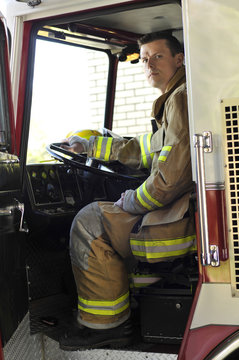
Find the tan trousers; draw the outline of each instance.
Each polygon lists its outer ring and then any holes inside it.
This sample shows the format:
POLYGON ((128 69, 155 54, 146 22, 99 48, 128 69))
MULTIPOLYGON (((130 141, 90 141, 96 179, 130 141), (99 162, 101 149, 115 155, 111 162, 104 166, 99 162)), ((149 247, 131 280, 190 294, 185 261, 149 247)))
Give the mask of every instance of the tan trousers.
POLYGON ((129 292, 128 273, 125 265, 137 258, 142 261, 152 262, 168 260, 187 253, 192 250, 195 236, 194 226, 189 218, 167 225, 149 226, 142 228, 136 234, 132 234, 132 229, 142 216, 129 214, 110 202, 95 202, 83 208, 76 216, 72 224, 70 236, 70 255, 78 293, 78 322, 91 328, 113 328, 124 322, 130 315, 129 292), (172 239, 172 235, 177 237, 172 239), (131 246, 134 253, 132 255, 131 246))
POLYGON ((129 215, 118 207, 109 202, 103 202, 99 203, 95 202, 84 207, 76 216, 72 224, 70 238, 70 252, 73 271, 77 287, 78 297, 78 321, 82 324, 92 328, 112 328, 117 326, 124 322, 130 316, 129 291, 128 274, 123 259, 132 257, 132 254, 129 243, 129 235, 134 225, 140 218, 140 216, 129 215))

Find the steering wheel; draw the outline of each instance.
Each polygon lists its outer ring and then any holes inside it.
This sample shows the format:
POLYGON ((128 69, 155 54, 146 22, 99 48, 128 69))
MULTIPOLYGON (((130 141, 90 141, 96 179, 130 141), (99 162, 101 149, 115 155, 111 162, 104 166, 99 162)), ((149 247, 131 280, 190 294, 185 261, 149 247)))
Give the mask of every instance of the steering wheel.
POLYGON ((52 143, 46 147, 46 149, 50 155, 54 158, 63 162, 67 164, 92 173, 98 175, 105 176, 113 178, 121 179, 140 180, 144 181, 149 175, 140 170, 136 170, 132 169, 125 165, 124 165, 117 161, 110 162, 106 162, 96 159, 88 159, 85 155, 74 153, 61 147, 61 143, 52 143), (116 170, 120 168, 120 172, 116 170))

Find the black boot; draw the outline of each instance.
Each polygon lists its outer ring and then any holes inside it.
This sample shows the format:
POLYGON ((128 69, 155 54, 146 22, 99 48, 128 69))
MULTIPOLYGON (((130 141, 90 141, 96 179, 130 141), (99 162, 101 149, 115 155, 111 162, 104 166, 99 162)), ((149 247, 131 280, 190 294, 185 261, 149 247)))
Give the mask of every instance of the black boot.
POLYGON ((107 346, 114 347, 118 348, 126 346, 132 343, 133 338, 132 333, 132 325, 130 320, 128 320, 116 328, 108 329, 93 329, 85 327, 81 329, 82 328, 76 328, 60 338, 59 342, 61 350, 72 351, 99 348, 107 346))

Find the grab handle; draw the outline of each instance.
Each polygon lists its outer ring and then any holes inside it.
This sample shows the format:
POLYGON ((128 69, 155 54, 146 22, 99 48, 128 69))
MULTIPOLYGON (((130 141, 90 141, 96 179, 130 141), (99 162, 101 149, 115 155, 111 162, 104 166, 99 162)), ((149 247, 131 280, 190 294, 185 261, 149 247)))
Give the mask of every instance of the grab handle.
POLYGON ((194 142, 195 153, 196 161, 196 171, 197 193, 199 219, 200 238, 201 244, 201 262, 203 266, 207 266, 211 264, 211 258, 209 242, 208 227, 207 208, 206 197, 205 178, 204 155, 204 151, 208 152, 212 150, 211 149, 205 139, 205 134, 207 134, 207 138, 212 133, 208 132, 203 134, 195 134, 193 138, 194 142))

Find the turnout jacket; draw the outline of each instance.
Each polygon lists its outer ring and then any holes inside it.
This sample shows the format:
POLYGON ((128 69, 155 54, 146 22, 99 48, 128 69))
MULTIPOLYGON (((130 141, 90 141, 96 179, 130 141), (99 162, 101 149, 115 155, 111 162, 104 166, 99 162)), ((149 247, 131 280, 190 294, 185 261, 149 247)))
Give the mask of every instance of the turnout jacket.
POLYGON ((157 128, 153 134, 146 134, 130 139, 131 140, 97 136, 90 137, 88 156, 107 161, 118 160, 122 163, 135 168, 150 168, 150 175, 143 184, 135 190, 126 190, 122 208, 111 202, 94 202, 82 208, 76 216, 71 226, 70 247, 71 259, 77 286, 78 296, 78 322, 89 327, 105 329, 117 326, 126 320, 130 313, 128 270, 136 260, 152 263, 163 261, 172 261, 195 250, 195 233, 193 217, 189 209, 189 200, 192 189, 190 149, 187 108, 187 100, 184 68, 180 68, 169 83, 165 93, 154 102, 152 114, 156 120, 157 128))
POLYGON ((156 120, 158 130, 153 134, 146 134, 127 140, 123 138, 97 137, 91 137, 89 143, 88 156, 107 161, 118 160, 122 163, 134 168, 149 168, 151 171, 150 175, 142 185, 135 190, 131 190, 126 192, 124 200, 123 209, 132 214, 145 214, 143 221, 143 225, 148 225, 164 223, 170 223, 182 219, 188 208, 189 204, 189 197, 193 187, 191 175, 190 143, 189 138, 186 85, 185 80, 185 69, 183 67, 178 70, 170 81, 164 94, 159 97, 153 104, 152 115, 156 120))
MULTIPOLYGON (((75 255, 80 251, 80 245, 84 237, 86 227, 91 229, 100 228, 110 242, 113 249, 123 258, 129 258, 133 255, 138 261, 155 262, 172 260, 177 257, 184 256, 195 250, 195 236, 194 215, 190 208, 190 196, 193 189, 193 184, 191 176, 191 167, 186 88, 184 67, 181 67, 175 74, 169 83, 165 93, 156 100, 153 105, 152 114, 156 120, 157 128, 153 134, 146 134, 130 139, 92 136, 89 141, 88 156, 106 161, 118 160, 122 163, 134 168, 150 168, 150 176, 135 190, 126 190, 123 202, 123 209, 111 202, 99 202, 91 204, 94 208, 89 212, 88 207, 80 211, 76 217, 76 231, 72 231, 72 238, 78 246, 75 255), (84 222, 84 231, 80 232, 77 227, 83 218, 84 222), (98 220, 96 224, 96 214, 98 214, 98 220), (93 222, 91 213, 95 216, 93 222)), ((96 236, 91 237, 87 234, 86 238, 93 240, 96 236)))

